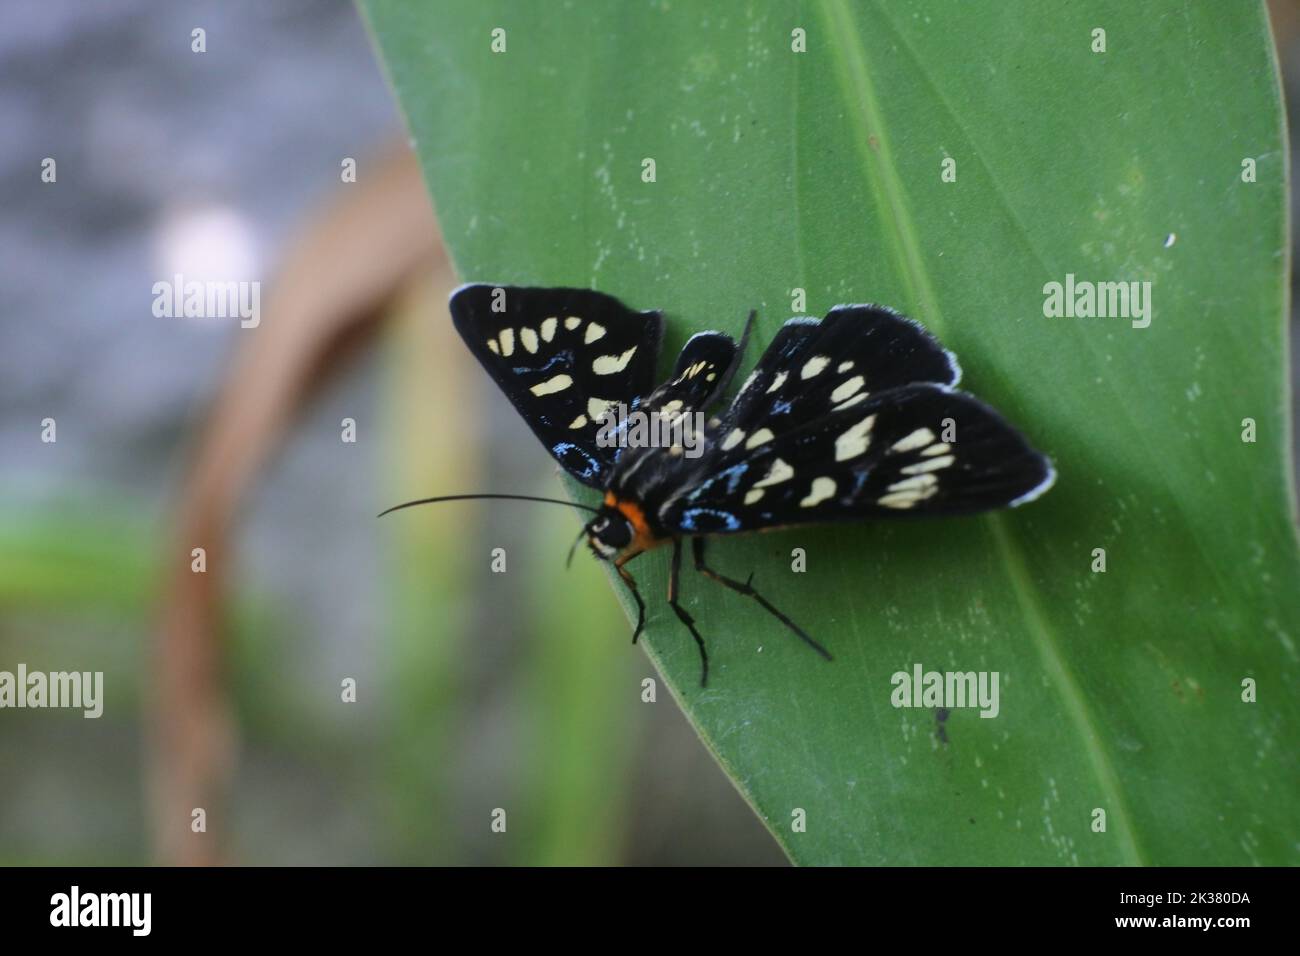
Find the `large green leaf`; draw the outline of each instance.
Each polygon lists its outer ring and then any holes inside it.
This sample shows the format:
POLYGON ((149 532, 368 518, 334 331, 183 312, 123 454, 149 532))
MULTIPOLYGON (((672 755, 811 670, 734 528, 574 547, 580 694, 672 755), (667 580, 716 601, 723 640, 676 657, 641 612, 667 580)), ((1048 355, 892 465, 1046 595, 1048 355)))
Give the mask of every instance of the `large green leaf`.
MULTIPOLYGON (((1285 153, 1278 83, 1264 13, 1256 3, 1154 2, 734 2, 432 3, 362 0, 420 152, 449 245, 466 280, 596 287, 669 316, 669 348, 705 326, 737 330, 747 309, 757 308, 760 347, 791 313, 793 289, 804 288, 813 315, 843 301, 884 301, 920 319, 961 356, 967 386, 1002 409, 1057 461, 1058 486, 1039 502, 1000 516, 777 533, 714 543, 714 564, 736 577, 755 571, 757 586, 834 650, 836 662, 822 662, 755 606, 690 574, 686 601, 711 642, 715 676, 702 691, 693 644, 669 611, 656 601, 646 644, 703 739, 798 863, 1280 863, 1297 861, 1297 639, 1300 635, 1300 580, 1289 487, 1283 324, 1286 304, 1285 153), (923 668, 1000 673, 998 717, 891 706, 891 674, 923 668), (1085 281, 1151 281, 1154 319, 1143 329, 1124 319, 1045 318, 1044 285, 1072 274, 1085 281), (791 549, 806 548, 807 573, 792 572, 791 549), (1243 701, 1243 679, 1258 680, 1258 702, 1243 701), (492 29, 505 29, 506 53, 491 51, 492 29), (794 29, 806 30, 807 53, 792 52, 794 29), (956 182, 941 180, 943 159, 956 160, 956 182), (1243 182, 1243 159, 1256 161, 1256 182, 1243 182), (1106 52, 1094 52, 1094 28, 1106 30, 1106 52), (643 159, 655 160, 655 182, 642 181, 643 159), (1245 418, 1254 419, 1257 441, 1242 441, 1245 418)), ((667 556, 659 552, 633 565, 650 595, 663 593, 667 556)))

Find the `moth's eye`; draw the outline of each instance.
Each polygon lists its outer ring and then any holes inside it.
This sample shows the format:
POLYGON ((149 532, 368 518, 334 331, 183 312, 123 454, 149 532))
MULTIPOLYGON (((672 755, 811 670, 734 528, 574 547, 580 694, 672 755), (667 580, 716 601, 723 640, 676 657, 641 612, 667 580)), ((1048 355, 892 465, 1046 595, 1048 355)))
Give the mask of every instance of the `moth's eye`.
POLYGON ((592 525, 592 531, 596 533, 603 532, 608 526, 608 519, 604 518, 601 518, 592 525))
POLYGON ((632 537, 632 529, 628 523, 620 520, 613 523, 603 530, 602 540, 612 546, 620 548, 627 546, 630 542, 632 537))

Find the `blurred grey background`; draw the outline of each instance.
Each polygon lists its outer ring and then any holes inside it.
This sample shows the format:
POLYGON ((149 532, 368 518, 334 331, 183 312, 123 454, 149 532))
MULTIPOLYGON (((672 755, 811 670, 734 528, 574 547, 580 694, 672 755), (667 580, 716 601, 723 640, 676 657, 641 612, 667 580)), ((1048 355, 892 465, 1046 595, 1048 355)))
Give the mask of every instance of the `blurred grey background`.
MULTIPOLYGON (((388 142, 406 135, 357 10, 346 0, 188 0, 184 2, 11 0, 0 11, 0 329, 0 666, 102 668, 118 701, 126 684, 132 699, 97 722, 6 710, 0 719, 0 863, 138 863, 150 860, 141 708, 148 694, 149 570, 133 577, 145 595, 117 594, 119 583, 98 581, 95 560, 147 567, 195 440, 194 429, 229 364, 241 332, 236 323, 156 319, 150 314, 152 282, 178 271, 271 277, 286 239, 340 190, 340 157, 366 163, 388 142), (58 421, 56 445, 35 439, 46 416, 58 421), (57 184, 39 182, 42 158, 57 158, 57 184), (208 53, 191 55, 190 30, 204 27, 208 53)), ((241 735, 231 836, 235 861, 259 864, 510 861, 487 831, 421 852, 418 833, 407 843, 391 805, 417 804, 426 781, 393 779, 405 771, 371 759, 378 742, 406 730, 385 689, 396 679, 373 654, 385 595, 378 509, 393 501, 376 445, 384 349, 372 347, 322 393, 257 486, 238 533, 236 594, 248 595, 259 643, 236 648, 233 672, 241 735), (356 676, 362 689, 355 711, 333 707, 340 673, 356 676), (353 454, 340 454, 339 421, 356 418, 362 438, 353 454)), ((617 642, 629 689, 608 719, 624 729, 628 779, 615 799, 623 825, 605 861, 656 864, 784 862, 784 856, 709 757, 665 691, 654 707, 639 702, 638 681, 653 671, 622 630, 617 642)), ((445 809, 509 801, 530 718, 514 701, 530 636, 523 578, 515 576, 519 608, 500 591, 466 668, 445 809)), ((501 414, 484 437, 501 490, 558 490, 549 461, 517 419, 501 414)), ((525 551, 516 511, 490 528, 490 542, 525 551)), ((547 543, 549 560, 561 562, 573 523, 547 543)))

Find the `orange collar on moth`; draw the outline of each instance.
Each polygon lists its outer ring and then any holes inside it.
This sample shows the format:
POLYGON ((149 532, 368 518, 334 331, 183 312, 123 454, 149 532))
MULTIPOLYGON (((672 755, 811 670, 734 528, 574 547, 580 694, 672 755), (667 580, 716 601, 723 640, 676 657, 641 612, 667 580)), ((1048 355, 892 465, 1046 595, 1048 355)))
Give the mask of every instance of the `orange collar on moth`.
POLYGON ((612 491, 607 491, 604 500, 605 506, 613 508, 626 518, 634 530, 633 540, 627 550, 645 551, 662 542, 656 538, 649 526, 644 512, 640 505, 632 501, 618 499, 612 491))

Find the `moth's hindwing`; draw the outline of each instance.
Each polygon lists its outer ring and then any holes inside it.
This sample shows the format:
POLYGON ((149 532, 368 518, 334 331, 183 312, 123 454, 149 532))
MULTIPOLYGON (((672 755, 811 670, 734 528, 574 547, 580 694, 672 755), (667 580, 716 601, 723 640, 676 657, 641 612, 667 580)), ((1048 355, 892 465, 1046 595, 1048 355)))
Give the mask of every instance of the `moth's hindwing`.
POLYGON ((837 306, 821 322, 810 318, 793 318, 782 327, 742 387, 725 418, 729 424, 753 432, 761 423, 776 432, 799 426, 812 419, 865 400, 870 395, 912 383, 925 382, 951 386, 959 383, 961 372, 954 356, 943 348, 921 325, 890 309, 873 305, 837 306))
POLYGON ((739 354, 737 343, 730 336, 720 332, 709 331, 696 334, 684 346, 671 377, 648 397, 643 406, 647 412, 664 410, 675 412, 703 409, 715 401, 732 377, 739 354))
POLYGON ((614 297, 590 290, 530 288, 476 284, 459 287, 451 296, 450 309, 456 330, 530 427, 566 471, 582 483, 603 488, 619 449, 601 446, 597 440, 601 416, 610 405, 623 404, 631 408, 652 388, 661 335, 661 313, 632 311, 614 297))
POLYGON ((701 460, 696 479, 666 500, 657 515, 664 527, 685 533, 736 532, 781 526, 880 517, 969 514, 1014 505, 1033 499, 1051 486, 1054 476, 1051 464, 993 409, 971 396, 940 385, 914 384, 876 394, 777 434, 760 421, 753 432, 734 427, 720 431, 701 460))

